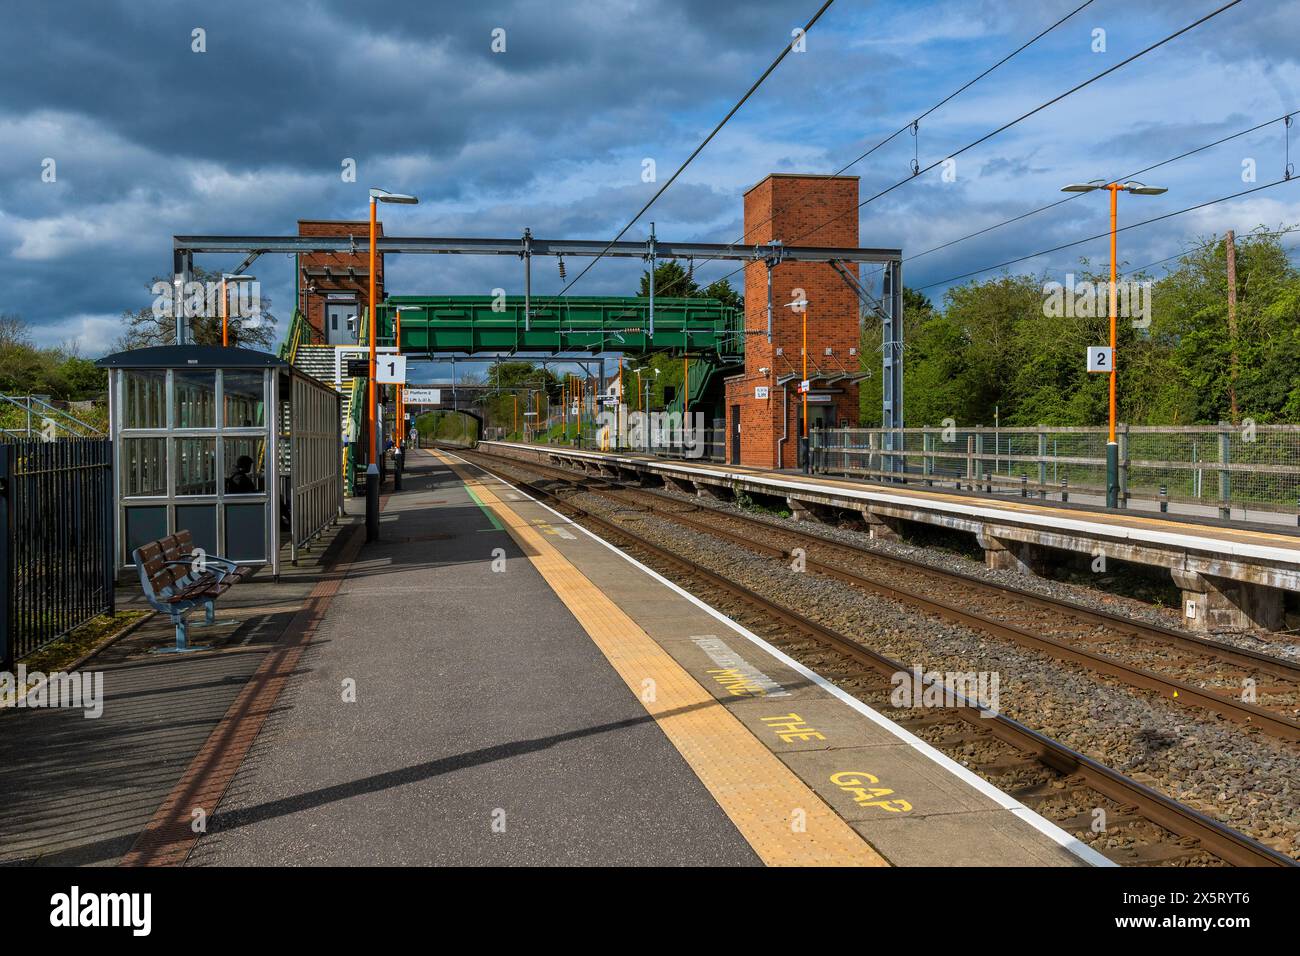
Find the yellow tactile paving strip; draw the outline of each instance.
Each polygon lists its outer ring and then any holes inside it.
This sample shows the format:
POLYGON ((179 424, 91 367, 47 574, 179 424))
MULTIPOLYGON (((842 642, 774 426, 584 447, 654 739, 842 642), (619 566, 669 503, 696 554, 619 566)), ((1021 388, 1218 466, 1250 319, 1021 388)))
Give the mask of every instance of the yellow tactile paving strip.
MULTIPOLYGON (((796 476, 745 466, 713 463, 701 466, 674 460, 667 463, 687 471, 697 468, 724 471, 757 479, 770 478, 788 481, 805 481, 833 488, 884 494, 912 495, 925 500, 944 501, 955 504, 979 507, 990 507, 1027 514, 1056 515, 1066 519, 1088 521, 1119 527, 1146 527, 1175 534, 1194 534, 1244 543, 1266 543, 1271 546, 1300 549, 1300 540, 1296 535, 1259 530, 1229 528, 1199 524, 1194 521, 1179 522, 1136 514, 1114 515, 1060 508, 1049 505, 971 497, 934 490, 897 491, 867 482, 858 482, 825 476, 796 476)), ((665 459, 623 454, 617 457, 659 465, 666 464, 665 459)), ((542 446, 528 446, 537 450, 549 450, 542 446)))
POLYGON ((496 515, 542 577, 565 604, 764 863, 770 866, 889 866, 888 862, 851 828, 647 634, 524 519, 495 494, 491 483, 473 476, 444 454, 433 454, 456 473, 496 515), (797 810, 803 810, 802 829, 792 825, 797 810))

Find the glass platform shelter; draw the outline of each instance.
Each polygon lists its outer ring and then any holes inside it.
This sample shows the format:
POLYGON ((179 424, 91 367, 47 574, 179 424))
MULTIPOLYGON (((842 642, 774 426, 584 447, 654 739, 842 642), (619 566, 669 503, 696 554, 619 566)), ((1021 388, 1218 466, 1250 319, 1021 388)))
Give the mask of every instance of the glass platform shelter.
POLYGON ((294 561, 300 548, 337 519, 342 510, 340 393, 272 354, 243 348, 185 345, 136 349, 108 355, 96 364, 108 369, 110 426, 114 456, 117 556, 120 569, 132 566, 131 552, 142 544, 188 528, 197 548, 243 563, 270 564, 273 574, 279 575, 281 547, 287 545, 294 561))

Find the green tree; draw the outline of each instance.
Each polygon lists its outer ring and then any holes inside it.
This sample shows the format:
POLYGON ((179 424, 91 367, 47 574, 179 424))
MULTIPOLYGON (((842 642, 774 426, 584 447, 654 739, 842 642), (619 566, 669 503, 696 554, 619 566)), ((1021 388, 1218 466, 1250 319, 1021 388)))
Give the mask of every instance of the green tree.
MULTIPOLYGON (((1222 239, 1214 237, 1193 245, 1174 268, 1152 285, 1148 326, 1131 309, 1118 320, 1118 418, 1130 424, 1212 424, 1232 418, 1230 388, 1234 383, 1240 415, 1261 422, 1296 421, 1300 414, 1300 276, 1276 236, 1261 229, 1237 240, 1237 335, 1232 337, 1228 323, 1226 250, 1222 239)), ((1004 425, 1103 425, 1108 419, 1108 377, 1085 371, 1086 348, 1109 340, 1108 273, 1095 270, 1085 259, 1076 270, 1075 286, 1090 282, 1097 293, 1091 301, 1075 298, 1072 309, 1049 309, 1044 276, 1002 275, 947 290, 941 311, 905 290, 904 404, 906 425, 935 425, 950 417, 960 425, 993 424, 995 412, 1004 425)), ((863 367, 875 373, 879 363, 880 323, 868 314, 862 337, 863 367)), ((879 422, 880 387, 877 374, 861 386, 863 422, 879 422)), ((1148 281, 1137 273, 1126 280, 1148 281)))
MULTIPOLYGON (((655 265, 655 297, 674 298, 707 298, 720 300, 724 305, 743 311, 744 299, 725 277, 717 280, 704 287, 700 287, 691 274, 676 261, 670 260, 655 265)), ((641 272, 638 296, 649 297, 649 270, 641 272)))
MULTIPOLYGON (((654 270, 656 297, 676 298, 699 297, 701 288, 687 270, 674 260, 657 263, 654 270)), ((641 273, 638 296, 649 297, 649 270, 641 273)))
MULTIPOLYGON (((157 315, 152 298, 149 306, 136 310, 123 312, 124 331, 115 344, 115 349, 121 351, 146 347, 173 344, 175 340, 175 319, 169 310, 157 315)), ((205 298, 201 315, 187 319, 191 344, 219 346, 222 342, 222 310, 220 287, 221 273, 195 267, 191 280, 217 290, 214 295, 205 298)), ((259 297, 260 317, 255 325, 235 317, 228 322, 230 344, 250 349, 269 350, 276 337, 276 319, 271 310, 271 296, 262 293, 259 297)), ((159 283, 172 286, 173 276, 155 276, 149 283, 151 297, 159 283)), ((239 291, 234 285, 228 285, 228 295, 232 304, 230 310, 233 314, 239 291)))
POLYGON ((76 354, 75 347, 39 348, 32 343, 29 325, 20 316, 0 313, 0 393, 49 395, 60 402, 96 399, 106 390, 107 372, 76 354))
POLYGON ((544 419, 548 408, 559 400, 560 381, 549 369, 529 362, 514 361, 492 364, 484 377, 484 384, 488 387, 481 402, 486 424, 513 430, 516 419, 516 406, 518 410, 519 429, 522 433, 526 411, 536 411, 539 422, 544 419))
POLYGON ((1296 335, 1300 316, 1300 277, 1276 236, 1261 232, 1237 238, 1237 337, 1233 340, 1228 323, 1226 246, 1222 240, 1201 242, 1181 258, 1179 267, 1155 284, 1151 336, 1161 352, 1148 370, 1152 380, 1143 383, 1150 410, 1177 423, 1213 423, 1231 419, 1232 353, 1236 351, 1238 372, 1236 387, 1240 415, 1264 422, 1295 419, 1300 388, 1300 338, 1296 335))

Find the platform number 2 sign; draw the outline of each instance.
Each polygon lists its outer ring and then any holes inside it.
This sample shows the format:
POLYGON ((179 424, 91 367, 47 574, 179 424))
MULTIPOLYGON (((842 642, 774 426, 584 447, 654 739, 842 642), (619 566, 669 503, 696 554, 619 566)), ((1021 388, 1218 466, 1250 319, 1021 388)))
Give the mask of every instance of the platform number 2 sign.
POLYGON ((1094 346, 1087 349, 1087 371, 1091 373, 1110 373, 1113 368, 1113 350, 1109 347, 1094 346))
POLYGON ((380 354, 376 360, 376 382, 382 384, 405 384, 406 376, 406 356, 394 354, 380 354))

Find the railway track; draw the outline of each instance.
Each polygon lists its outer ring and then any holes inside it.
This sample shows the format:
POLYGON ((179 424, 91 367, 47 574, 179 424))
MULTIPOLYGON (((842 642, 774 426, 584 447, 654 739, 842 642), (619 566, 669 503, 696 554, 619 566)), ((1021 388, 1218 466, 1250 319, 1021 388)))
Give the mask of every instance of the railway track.
MULTIPOLYGON (((1128 846, 1118 850, 1100 846, 1094 848, 1123 865, 1183 865, 1294 866, 1297 862, 1184 804, 1006 716, 984 710, 976 702, 962 701, 955 707, 925 710, 892 708, 888 704, 891 677, 908 667, 717 572, 701 567, 608 518, 581 507, 553 489, 499 470, 484 458, 543 477, 559 470, 531 462, 455 449, 486 472, 551 503, 569 516, 645 558, 698 593, 708 591, 705 599, 748 624, 779 646, 881 707, 901 726, 928 737, 931 743, 995 781, 1010 775, 1016 783, 1008 792, 1070 832, 1087 829, 1093 817, 1079 808, 1099 805, 1094 794, 1108 804, 1107 828, 1120 828, 1133 836, 1128 846)), ((577 476, 563 474, 569 484, 577 476)))
POLYGON ((1183 706, 1197 706, 1286 741, 1300 741, 1300 722, 1294 717, 1300 707, 1300 664, 1022 589, 790 528, 779 527, 769 521, 686 503, 675 496, 603 478, 596 480, 560 468, 476 451, 478 455, 521 466, 631 507, 647 510, 701 533, 714 535, 755 552, 787 561, 793 548, 774 543, 774 536, 801 546, 807 569, 1009 641, 1082 666, 1183 706), (1237 695, 1250 685, 1261 703, 1248 702, 1237 695), (1207 675, 1218 691, 1198 685, 1207 675))

